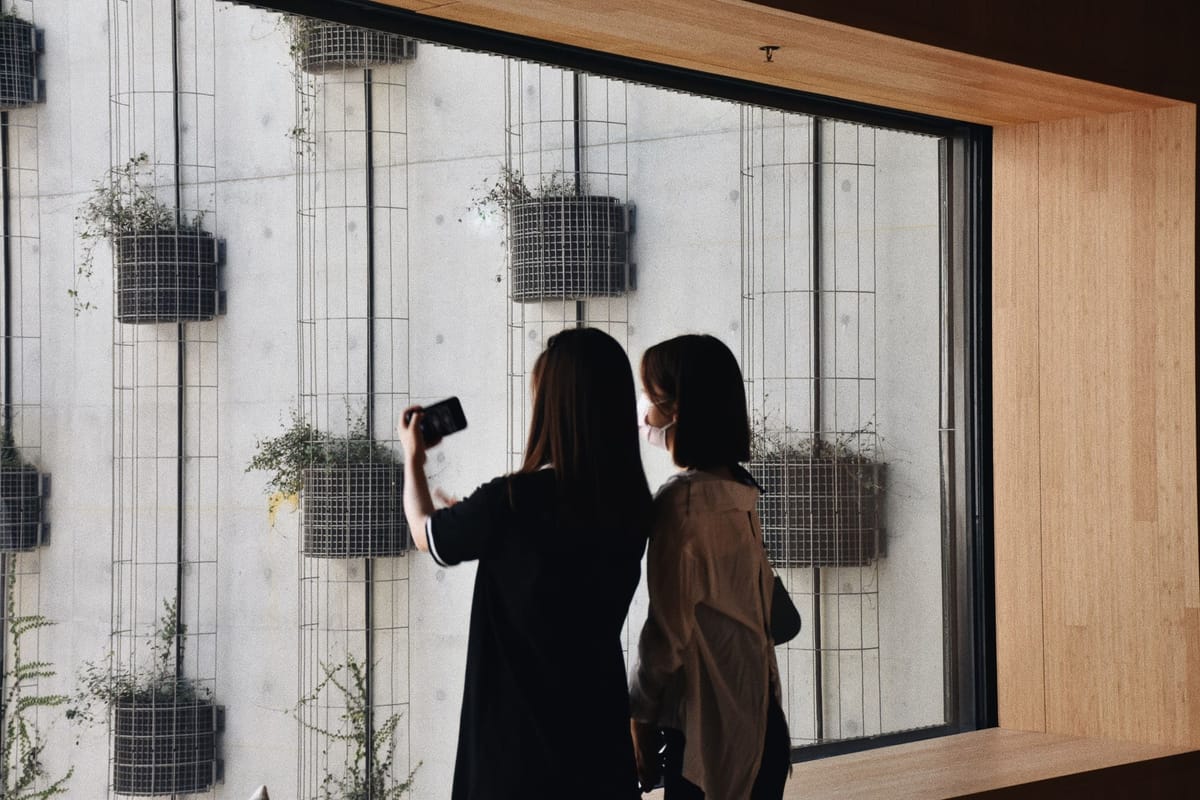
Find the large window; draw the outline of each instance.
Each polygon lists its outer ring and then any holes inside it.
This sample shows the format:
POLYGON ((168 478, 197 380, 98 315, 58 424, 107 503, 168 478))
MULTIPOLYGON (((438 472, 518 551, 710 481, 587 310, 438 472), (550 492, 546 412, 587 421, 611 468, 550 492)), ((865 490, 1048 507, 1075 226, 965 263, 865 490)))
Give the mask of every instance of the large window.
MULTIPOLYGON (((765 489, 760 508, 770 556, 804 616, 801 635, 777 651, 796 759, 989 724, 986 441, 976 419, 987 419, 985 281, 979 130, 448 26, 380 7, 346 20, 388 31, 387 35, 215 0, 116 0, 63 6, 64 25, 26 2, 47 30, 110 30, 111 37, 43 53, 47 103, 4 111, 10 142, 6 204, 37 240, 21 263, 45 266, 19 331, 38 330, 37 372, 9 392, 14 413, 56 421, 17 431, 17 445, 54 475, 54 544, 5 568, 28 595, 35 573, 72 590, 45 595, 37 611, 62 624, 41 634, 37 657, 68 668, 115 650, 114 665, 203 695, 206 751, 184 787, 176 769, 143 769, 151 788, 222 795, 266 782, 273 795, 306 798, 409 789, 413 798, 444 798, 453 774, 473 567, 447 569, 405 551, 395 499, 395 417, 404 406, 459 395, 471 424, 430 453, 432 483, 458 497, 520 462, 528 420, 530 367, 549 336, 566 327, 591 324, 613 333, 636 363, 649 345, 686 331, 716 334, 739 356, 755 433, 751 469, 765 489), (80 213, 98 187, 151 213, 146 244, 106 244, 80 213), (262 440, 296 444, 310 462, 264 492, 270 475, 247 467, 262 440), (68 114, 93 121, 97 134, 64 139, 68 114), (210 282, 192 286, 176 272, 199 264, 210 282), (144 312, 128 304, 143 291, 156 303, 144 312)), ((77 734, 65 726, 47 727, 46 772, 123 790, 117 768, 128 753, 101 725, 77 734)), ((637 593, 624 632, 630 662, 648 602, 637 593)), ((646 450, 643 463, 654 487, 674 472, 667 454, 646 450)), ((314 4, 267 3, 300 12, 314 4)))

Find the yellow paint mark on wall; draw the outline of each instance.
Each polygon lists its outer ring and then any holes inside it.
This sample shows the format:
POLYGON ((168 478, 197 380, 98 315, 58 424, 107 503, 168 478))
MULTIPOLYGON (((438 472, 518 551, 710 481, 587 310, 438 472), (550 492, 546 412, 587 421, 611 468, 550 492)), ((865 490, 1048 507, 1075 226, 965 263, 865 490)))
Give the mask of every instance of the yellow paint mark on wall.
POLYGON ((298 493, 285 494, 282 492, 277 492, 270 495, 268 499, 268 512, 270 528, 274 528, 277 513, 281 505, 285 503, 289 506, 289 510, 294 511, 298 509, 299 497, 298 493))

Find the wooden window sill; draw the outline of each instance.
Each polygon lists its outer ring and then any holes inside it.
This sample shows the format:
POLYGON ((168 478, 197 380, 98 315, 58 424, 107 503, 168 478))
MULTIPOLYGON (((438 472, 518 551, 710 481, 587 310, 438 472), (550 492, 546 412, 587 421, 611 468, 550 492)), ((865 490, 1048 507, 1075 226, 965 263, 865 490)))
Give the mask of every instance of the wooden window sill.
MULTIPOLYGON (((1011 730, 989 729, 796 764, 784 800, 954 800, 966 798, 1041 800, 1125 798, 1135 799, 1200 797, 1200 751, 1161 745, 1148 745, 1011 730)), ((645 796, 649 800, 661 800, 661 790, 645 796)))

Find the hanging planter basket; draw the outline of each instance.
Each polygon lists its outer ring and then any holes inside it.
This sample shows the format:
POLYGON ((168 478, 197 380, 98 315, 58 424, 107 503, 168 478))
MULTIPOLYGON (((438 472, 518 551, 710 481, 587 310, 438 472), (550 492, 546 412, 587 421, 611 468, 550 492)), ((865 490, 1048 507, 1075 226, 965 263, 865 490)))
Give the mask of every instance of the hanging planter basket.
POLYGON ((148 796, 199 793, 206 792, 218 781, 220 764, 216 754, 216 736, 222 726, 223 709, 208 701, 195 699, 173 701, 169 698, 133 696, 117 699, 114 709, 113 738, 113 790, 117 795, 148 796))
POLYGON ((201 230, 174 229, 136 232, 117 237, 114 241, 116 268, 116 317, 120 322, 136 324, 211 320, 218 314, 220 303, 218 281, 219 247, 212 234, 201 230))
POLYGON ((751 461, 748 468, 763 488, 758 507, 768 558, 775 567, 836 567, 865 566, 881 555, 881 522, 884 464, 825 458, 766 458, 751 461))
POLYGON ((0 552, 32 551, 43 543, 46 527, 43 521, 43 497, 47 494, 48 482, 37 470, 26 466, 0 466, 0 552))
POLYGON ((302 70, 311 74, 319 74, 346 69, 360 69, 395 64, 414 59, 416 55, 416 41, 393 33, 310 19, 300 19, 294 23, 293 46, 298 64, 302 70))
POLYGON ((316 467, 304 469, 301 508, 303 552, 305 556, 323 558, 359 558, 403 555, 409 543, 402 504, 402 467, 395 465, 355 464, 316 467))
POLYGON ((615 197, 583 195, 539 198, 512 202, 508 209, 512 299, 518 303, 621 295, 633 288, 632 272, 629 257, 630 206, 622 205, 615 197))
POLYGON ((0 19, 0 111, 29 106, 42 100, 42 84, 38 77, 37 66, 37 55, 42 52, 41 35, 30 22, 14 17, 0 19))

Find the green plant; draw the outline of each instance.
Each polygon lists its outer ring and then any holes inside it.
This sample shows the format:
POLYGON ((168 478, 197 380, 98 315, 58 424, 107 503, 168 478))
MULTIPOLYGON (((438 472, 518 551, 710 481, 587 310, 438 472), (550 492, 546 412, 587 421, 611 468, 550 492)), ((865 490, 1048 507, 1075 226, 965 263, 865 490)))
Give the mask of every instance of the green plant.
POLYGON ((0 3, 0 22, 9 21, 18 21, 27 22, 16 10, 16 2, 11 0, 7 2, 0 3))
POLYGON ((96 307, 91 302, 82 299, 79 292, 81 280, 90 280, 93 274, 95 249, 101 240, 115 241, 124 236, 147 233, 199 232, 205 215, 201 211, 189 218, 181 215, 176 209, 163 203, 157 198, 153 184, 154 170, 146 153, 140 153, 119 166, 110 168, 105 177, 95 182, 95 188, 76 216, 80 226, 79 237, 84 244, 72 287, 68 292, 73 301, 76 314, 96 307))
POLYGON ((267 485, 284 497, 297 494, 302 490, 302 470, 312 467, 358 464, 400 465, 395 453, 369 436, 365 413, 347 419, 347 434, 343 436, 321 431, 303 419, 298 410, 291 410, 291 424, 285 424, 283 432, 278 436, 256 441, 256 452, 245 471, 266 470, 273 473, 267 485))
POLYGON ((135 663, 113 669, 111 652, 105 663, 84 662, 78 673, 80 686, 71 708, 67 710, 67 717, 88 725, 99 720, 98 706, 103 706, 105 714, 120 702, 131 702, 141 705, 180 705, 208 698, 208 690, 199 688, 193 681, 178 676, 176 666, 182 658, 186 626, 178 621, 177 602, 164 598, 162 615, 147 638, 151 655, 149 669, 140 669, 135 663))
POLYGON ((506 165, 501 165, 498 174, 474 188, 476 193, 467 207, 482 219, 486 219, 497 213, 506 213, 515 203, 554 198, 573 197, 586 193, 586 185, 577 187, 575 178, 556 170, 542 177, 536 186, 531 189, 520 172, 506 165))
POLYGON ((306 51, 309 39, 313 32, 322 24, 330 24, 309 16, 285 14, 281 16, 280 24, 289 37, 289 55, 297 61, 306 51))
POLYGON ((0 425, 0 467, 10 469, 21 469, 29 467, 21 455, 16 445, 11 425, 0 425))
POLYGON ((42 800, 67 793, 67 784, 73 775, 74 767, 69 768, 63 776, 46 783, 46 771, 41 759, 46 744, 37 727, 36 711, 62 707, 70 701, 66 695, 30 693, 30 688, 38 679, 54 677, 57 673, 51 661, 24 659, 21 640, 28 634, 54 625, 41 614, 19 615, 15 614, 14 583, 10 578, 7 585, 6 603, 10 649, 10 668, 4 693, 4 736, 0 745, 1 795, 7 800, 42 800))
MULTIPOLYGON (((402 716, 399 712, 392 713, 369 730, 370 710, 367 700, 367 671, 363 663, 348 653, 345 663, 334 666, 321 663, 323 676, 311 694, 301 699, 294 713, 304 727, 325 737, 328 741, 345 743, 348 755, 343 772, 327 772, 321 781, 321 800, 394 800, 410 790, 419 763, 402 782, 392 775, 394 765, 395 733, 402 716), (303 721, 300 710, 319 702, 320 695, 335 690, 340 697, 342 709, 337 729, 328 729, 303 721)), ((325 758, 330 757, 326 748, 325 758)))

